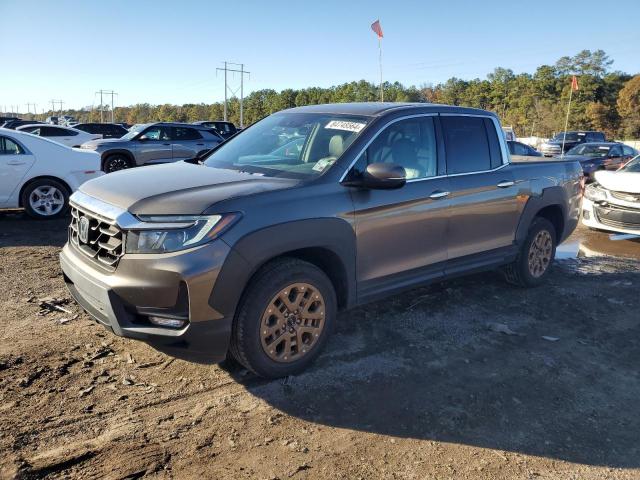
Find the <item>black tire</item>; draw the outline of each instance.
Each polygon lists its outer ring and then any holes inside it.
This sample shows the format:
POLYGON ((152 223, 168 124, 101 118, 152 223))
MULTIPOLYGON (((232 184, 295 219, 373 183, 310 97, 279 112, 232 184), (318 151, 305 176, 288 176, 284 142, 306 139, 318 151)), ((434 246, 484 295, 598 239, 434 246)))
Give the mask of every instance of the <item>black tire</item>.
POLYGON ((61 217, 68 211, 69 205, 69 197, 70 193, 67 187, 62 183, 54 179, 40 179, 32 182, 27 185, 22 192, 21 201, 26 213, 33 218, 40 219, 53 219, 61 217), (47 198, 38 196, 39 192, 43 192, 47 193, 47 198), (59 207, 61 201, 61 209, 59 207), (51 211, 51 213, 46 212, 51 211))
POLYGON ((116 171, 127 169, 133 167, 133 163, 129 157, 124 154, 118 153, 107 156, 103 162, 102 169, 105 173, 112 173, 116 171))
POLYGON ((337 313, 337 302, 333 285, 325 273, 314 265, 294 258, 286 258, 276 260, 264 266, 254 275, 243 296, 233 324, 230 351, 234 358, 247 369, 262 377, 269 378, 277 378, 295 374, 307 368, 316 358, 324 346, 334 326, 337 313), (298 359, 284 363, 271 359, 263 347, 261 334, 262 326, 262 318, 271 301, 281 290, 295 283, 306 283, 318 290, 324 301, 324 325, 310 350, 298 359))
POLYGON ((526 238, 522 245, 517 257, 515 261, 503 268, 505 278, 508 282, 521 287, 534 287, 543 283, 551 270, 555 256, 557 244, 557 236, 555 228, 551 222, 544 218, 535 217, 530 227, 526 238), (533 274, 530 265, 530 256, 536 248, 533 244, 541 232, 546 232, 550 235, 551 249, 549 259, 541 274, 533 274))

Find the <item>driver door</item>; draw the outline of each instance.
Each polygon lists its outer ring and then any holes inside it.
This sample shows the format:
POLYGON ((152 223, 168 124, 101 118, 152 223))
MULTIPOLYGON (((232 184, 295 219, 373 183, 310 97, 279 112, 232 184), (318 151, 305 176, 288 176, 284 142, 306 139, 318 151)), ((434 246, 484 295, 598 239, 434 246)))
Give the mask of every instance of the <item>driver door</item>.
POLYGON ((136 144, 137 162, 139 165, 143 164, 164 163, 173 161, 172 145, 171 140, 171 127, 160 125, 148 127, 139 137, 136 144))
POLYGON ((356 265, 359 298, 371 297, 443 275, 443 265, 447 258, 447 243, 446 236, 450 203, 447 198, 449 190, 448 178, 439 175, 444 171, 443 156, 439 150, 436 133, 437 124, 432 114, 398 120, 382 129, 360 156, 349 173, 356 175, 364 170, 368 164, 382 162, 396 163, 404 167, 407 174, 407 183, 401 188, 392 190, 350 189, 354 206, 357 249, 356 265))

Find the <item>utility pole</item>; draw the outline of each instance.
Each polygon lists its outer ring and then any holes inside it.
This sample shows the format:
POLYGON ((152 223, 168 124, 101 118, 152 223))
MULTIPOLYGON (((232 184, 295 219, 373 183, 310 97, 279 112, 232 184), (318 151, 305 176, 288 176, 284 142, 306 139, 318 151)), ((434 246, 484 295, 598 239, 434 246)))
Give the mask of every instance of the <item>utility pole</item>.
POLYGON ((30 114, 30 107, 33 106, 34 108, 34 113, 33 111, 34 116, 37 115, 37 105, 34 103, 28 103, 26 104, 27 108, 27 113, 30 114))
POLYGON ((228 72, 240 73, 240 84, 239 88, 240 92, 240 127, 243 128, 243 97, 244 89, 243 91, 244 76, 245 74, 250 75, 250 72, 244 70, 244 64, 230 62, 224 61, 224 68, 216 68, 216 71, 224 71, 225 88, 224 113, 224 120, 227 121, 228 113, 227 115, 228 93, 229 91, 232 97, 236 95, 238 89, 234 90, 228 86, 228 72), (240 66, 240 70, 227 67, 230 65, 240 66))
POLYGON ((104 123, 103 108, 103 95, 111 95, 111 123, 114 123, 114 95, 119 95, 115 91, 111 90, 104 90, 102 89, 95 93, 100 95, 100 113, 101 123, 104 123))

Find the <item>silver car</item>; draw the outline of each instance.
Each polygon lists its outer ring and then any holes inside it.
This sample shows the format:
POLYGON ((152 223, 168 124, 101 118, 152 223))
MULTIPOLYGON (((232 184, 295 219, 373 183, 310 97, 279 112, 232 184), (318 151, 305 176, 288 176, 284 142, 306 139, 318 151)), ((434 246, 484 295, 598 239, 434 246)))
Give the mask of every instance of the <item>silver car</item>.
POLYGON ((107 173, 143 165, 173 162, 195 157, 215 147, 223 141, 222 137, 211 129, 197 125, 161 122, 149 124, 138 124, 131 128, 129 133, 118 139, 104 139, 87 142, 82 144, 81 148, 95 151, 101 154, 102 170, 107 173))

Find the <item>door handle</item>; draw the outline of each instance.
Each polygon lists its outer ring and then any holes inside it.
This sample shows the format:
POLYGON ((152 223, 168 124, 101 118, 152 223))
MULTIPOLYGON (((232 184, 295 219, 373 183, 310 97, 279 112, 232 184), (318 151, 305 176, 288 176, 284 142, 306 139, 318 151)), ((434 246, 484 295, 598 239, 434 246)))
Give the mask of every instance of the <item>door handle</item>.
POLYGON ((168 143, 163 143, 164 146, 169 146, 172 144, 168 143))
POLYGON ((507 188, 515 185, 515 182, 513 181, 503 181, 499 183, 498 182, 497 187, 502 188, 507 188))
POLYGON ((27 162, 21 161, 14 161, 16 160, 7 162, 8 165, 23 165, 27 162))
POLYGON ((429 195, 429 198, 434 200, 442 198, 444 198, 450 195, 450 192, 446 191, 436 191, 429 195))
POLYGON ((198 143, 195 145, 200 146, 204 146, 204 143, 198 143))

